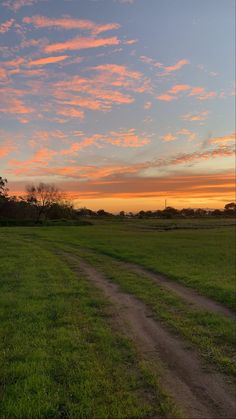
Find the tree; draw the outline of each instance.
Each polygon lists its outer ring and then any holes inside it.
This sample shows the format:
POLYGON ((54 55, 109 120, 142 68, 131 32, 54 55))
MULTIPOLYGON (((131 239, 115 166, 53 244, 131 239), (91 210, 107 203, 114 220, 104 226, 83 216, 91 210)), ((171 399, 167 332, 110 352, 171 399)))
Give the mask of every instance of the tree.
POLYGON ((36 207, 38 211, 37 212, 37 221, 38 223, 43 215, 46 219, 49 211, 55 204, 59 204, 62 200, 61 192, 52 184, 39 183, 38 185, 28 185, 26 188, 27 195, 26 196, 26 201, 31 205, 36 207))
POLYGON ((224 212, 225 214, 235 216, 236 214, 236 203, 232 202, 227 204, 226 204, 224 208, 224 212))
POLYGON ((234 210, 235 212, 236 208, 236 203, 232 202, 227 204, 226 204, 224 208, 227 210, 234 210))
POLYGON ((5 179, 0 176, 0 196, 4 196, 4 197, 6 196, 8 191, 7 184, 7 179, 5 179))

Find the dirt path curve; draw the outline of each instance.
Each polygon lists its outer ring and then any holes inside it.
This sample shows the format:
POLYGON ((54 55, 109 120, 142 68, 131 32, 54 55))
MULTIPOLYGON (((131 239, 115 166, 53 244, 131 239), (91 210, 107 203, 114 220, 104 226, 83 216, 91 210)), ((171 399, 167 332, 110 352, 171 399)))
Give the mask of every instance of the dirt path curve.
POLYGON ((233 320, 236 320, 236 313, 228 308, 213 300, 200 294, 196 291, 191 288, 185 286, 170 279, 166 276, 161 274, 157 274, 139 265, 131 263, 119 262, 123 266, 138 274, 145 276, 158 284, 171 291, 172 291, 186 301, 199 308, 216 313, 225 315, 233 320))
POLYGON ((232 384, 226 382, 228 378, 218 373, 204 371, 198 356, 194 351, 187 349, 185 344, 180 339, 173 336, 151 317, 151 313, 143 303, 131 295, 122 292, 116 284, 108 281, 104 275, 100 273, 86 262, 79 260, 73 255, 64 255, 71 267, 76 273, 76 265, 78 273, 80 268, 86 274, 87 278, 103 291, 104 295, 114 304, 115 310, 115 321, 130 338, 132 338, 138 348, 147 359, 163 363, 163 384, 173 396, 178 406, 186 412, 188 419, 216 419, 220 418, 231 419, 235 418, 236 408, 236 404, 234 398, 234 389, 232 384))

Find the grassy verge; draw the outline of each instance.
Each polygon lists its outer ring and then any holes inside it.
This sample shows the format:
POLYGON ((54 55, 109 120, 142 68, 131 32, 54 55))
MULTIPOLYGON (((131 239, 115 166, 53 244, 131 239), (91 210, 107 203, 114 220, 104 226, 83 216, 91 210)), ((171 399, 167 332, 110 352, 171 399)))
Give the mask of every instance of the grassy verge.
MULTIPOLYGON (((93 226, 85 227, 73 227, 4 229, 13 236, 17 230, 22 236, 39 237, 51 243, 57 242, 79 246, 100 252, 121 260, 140 264, 147 268, 167 275, 171 278, 197 290, 201 293, 231 308, 236 310, 235 263, 235 252, 236 238, 234 226, 218 227, 223 224, 224 220, 211 220, 212 228, 204 229, 205 221, 194 221, 194 229, 187 229, 168 231, 149 230, 154 224, 162 227, 164 220, 149 221, 137 220, 131 222, 115 223, 103 221, 93 226), (141 229, 147 224, 148 229, 141 229), (196 228, 199 223, 199 229, 196 228)), ((171 223, 175 222, 177 226, 182 226, 183 220, 171 220, 171 223)), ((189 227, 193 224, 186 221, 184 225, 189 227)), ((231 224, 235 221, 230 219, 231 224)))
POLYGON ((162 288, 151 280, 141 275, 131 272, 110 257, 83 250, 74 249, 64 246, 64 249, 74 254, 80 255, 106 275, 111 280, 119 284, 123 290, 134 295, 144 302, 152 309, 154 317, 170 327, 171 330, 181 335, 195 346, 199 351, 205 360, 213 364, 220 370, 231 375, 236 375, 236 334, 235 325, 233 321, 221 315, 202 310, 198 310, 182 300, 173 293, 162 288))
POLYGON ((112 325, 112 308, 96 289, 90 286, 81 273, 79 280, 59 258, 44 247, 38 245, 31 240, 27 243, 18 235, 6 238, 4 234, 0 234, 1 243, 0 260, 1 267, 0 288, 0 418, 7 419, 90 418, 105 419, 161 417, 180 417, 168 396, 162 390, 158 381, 144 372, 141 362, 130 342, 115 331, 112 325), (152 396, 146 397, 147 393, 152 396))

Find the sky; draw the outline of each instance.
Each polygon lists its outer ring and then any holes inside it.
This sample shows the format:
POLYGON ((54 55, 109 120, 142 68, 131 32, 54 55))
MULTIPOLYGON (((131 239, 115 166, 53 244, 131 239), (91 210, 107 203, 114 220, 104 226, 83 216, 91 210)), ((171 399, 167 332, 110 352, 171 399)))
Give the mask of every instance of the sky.
POLYGON ((0 176, 7 178, 11 194, 23 195, 26 185, 39 182, 52 183, 64 191, 77 207, 86 207, 96 210, 103 208, 111 212, 162 209, 165 204, 179 208, 223 208, 226 203, 234 200, 235 142, 235 21, 235 0, 4 0, 0 2, 0 85, 1 89, 0 112, 0 176))

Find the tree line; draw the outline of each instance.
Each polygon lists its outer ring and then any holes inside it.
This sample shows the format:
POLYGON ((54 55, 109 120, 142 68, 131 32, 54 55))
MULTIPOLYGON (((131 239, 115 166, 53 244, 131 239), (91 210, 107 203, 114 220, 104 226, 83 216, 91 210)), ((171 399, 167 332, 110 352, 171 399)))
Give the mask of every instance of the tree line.
POLYGON ((97 217, 101 218, 118 217, 121 219, 128 218, 180 218, 203 217, 236 217, 236 204, 232 202, 226 204, 223 210, 216 209, 214 210, 184 208, 180 210, 169 206, 162 210, 146 211, 142 210, 136 213, 121 211, 115 215, 102 209, 96 211, 86 208, 75 209, 73 205, 61 192, 55 185, 43 183, 28 185, 24 196, 17 197, 8 195, 7 179, 0 177, 0 225, 35 225, 55 223, 92 224, 88 220, 97 217))

